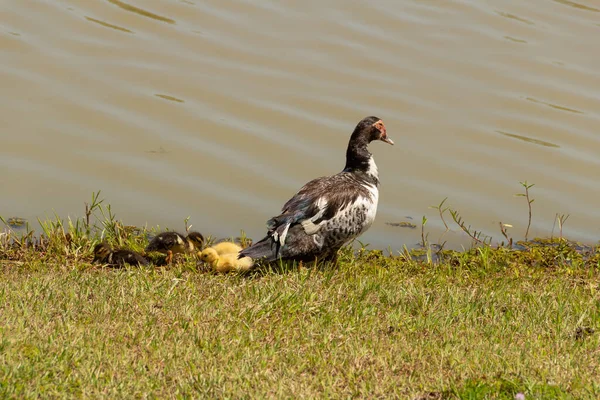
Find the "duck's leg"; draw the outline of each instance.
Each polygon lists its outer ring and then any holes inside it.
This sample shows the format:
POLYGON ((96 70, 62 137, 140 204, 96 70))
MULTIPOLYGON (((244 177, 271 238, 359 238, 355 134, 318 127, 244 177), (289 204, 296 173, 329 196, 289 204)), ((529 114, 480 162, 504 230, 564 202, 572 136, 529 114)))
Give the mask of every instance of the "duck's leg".
POLYGON ((170 265, 172 261, 173 256, 173 252, 170 250, 167 251, 167 256, 165 260, 167 264, 169 264, 170 265))
POLYGON ((335 251, 328 259, 328 260, 332 265, 337 267, 338 265, 338 251, 335 251))
POLYGON ((324 268, 328 266, 338 267, 338 252, 337 250, 323 256, 319 259, 315 258, 315 262, 314 265, 319 267, 320 268, 324 268))

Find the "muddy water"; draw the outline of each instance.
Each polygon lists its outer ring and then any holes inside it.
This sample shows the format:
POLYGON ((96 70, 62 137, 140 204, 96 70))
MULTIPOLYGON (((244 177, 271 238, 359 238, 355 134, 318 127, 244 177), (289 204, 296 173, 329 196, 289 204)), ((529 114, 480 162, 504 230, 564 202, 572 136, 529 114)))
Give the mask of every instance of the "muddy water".
MULTIPOLYGON (((373 114, 382 118, 397 146, 372 144, 382 183, 377 221, 362 240, 377 248, 411 246, 420 241, 420 230, 395 227, 386 223, 406 221, 420 225, 423 214, 429 218, 426 227, 431 242, 439 241, 445 227, 431 207, 448 197, 446 205, 459 210, 467 223, 499 239, 498 221, 514 225, 509 231, 521 239, 527 223, 527 201, 513 195, 521 191, 519 181, 532 181, 533 213, 532 235, 551 235, 555 214, 571 214, 564 226, 565 235, 592 243, 600 239, 600 2, 590 0, 422 1, 375 0, 370 2, 348 1, 262 1, 172 0, 38 1, 3 1, 0 22, 2 128, 0 132, 0 215, 25 217, 30 220, 52 214, 78 216, 94 191, 99 191, 124 223, 182 229, 185 216, 200 231, 218 236, 238 235, 241 228, 254 238, 264 234, 264 224, 306 180, 341 170, 348 136, 360 118, 373 114)), ((442 240, 458 245, 470 243, 452 222, 442 240)))

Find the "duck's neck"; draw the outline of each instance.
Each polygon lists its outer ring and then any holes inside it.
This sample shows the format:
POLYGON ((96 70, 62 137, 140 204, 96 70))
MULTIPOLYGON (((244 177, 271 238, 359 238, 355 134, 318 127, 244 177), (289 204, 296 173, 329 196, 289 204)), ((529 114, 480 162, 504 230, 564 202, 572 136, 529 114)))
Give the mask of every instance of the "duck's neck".
POLYGON ((363 136, 354 137, 353 134, 348 145, 346 156, 346 163, 344 171, 360 174, 363 179, 372 184, 379 185, 378 170, 371 153, 367 150, 368 142, 363 136))
POLYGON ((186 251, 186 252, 191 253, 194 251, 195 247, 193 241, 188 238, 190 237, 187 237, 183 240, 186 251))

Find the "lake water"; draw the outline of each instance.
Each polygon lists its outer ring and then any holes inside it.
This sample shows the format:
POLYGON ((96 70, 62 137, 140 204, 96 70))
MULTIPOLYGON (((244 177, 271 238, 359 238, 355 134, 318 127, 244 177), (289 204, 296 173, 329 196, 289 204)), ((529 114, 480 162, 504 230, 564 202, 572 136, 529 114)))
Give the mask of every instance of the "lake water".
POLYGON ((3 1, 0 27, 2 128, 0 132, 0 216, 20 216, 33 221, 46 215, 82 216, 84 203, 97 190, 125 224, 168 227, 182 231, 187 215, 194 228, 217 237, 237 236, 242 228, 256 240, 265 233, 265 223, 309 179, 338 172, 343 167, 346 143, 357 121, 368 115, 380 116, 396 146, 373 143, 370 148, 378 164, 381 182, 378 219, 361 240, 377 248, 413 246, 420 241, 421 216, 426 215, 430 242, 447 241, 454 246, 470 244, 447 214, 451 232, 447 233, 433 206, 448 197, 446 205, 458 210, 467 223, 500 241, 499 221, 513 225, 509 232, 521 240, 527 225, 527 200, 513 195, 522 191, 519 181, 534 182, 532 235, 550 236, 557 213, 571 215, 564 225, 565 236, 592 243, 600 238, 600 1, 559 0, 451 1, 268 1, 176 0, 37 1, 3 1), (400 228, 386 223, 415 222, 417 229, 400 228))

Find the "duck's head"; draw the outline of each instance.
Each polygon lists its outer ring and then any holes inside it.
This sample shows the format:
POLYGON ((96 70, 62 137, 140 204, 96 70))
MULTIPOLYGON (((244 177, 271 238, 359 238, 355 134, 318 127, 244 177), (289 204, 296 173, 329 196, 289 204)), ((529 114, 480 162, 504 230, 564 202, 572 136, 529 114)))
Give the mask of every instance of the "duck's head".
POLYGON ((202 234, 198 232, 190 232, 187 237, 188 240, 193 244, 195 248, 199 248, 198 249, 202 247, 204 243, 204 238, 202 234))
POLYGON ((111 247, 105 242, 101 242, 95 246, 93 251, 94 255, 94 257, 93 262, 100 261, 104 259, 109 256, 109 255, 112 251, 111 247))
POLYGON ((211 248, 207 248, 201 252, 199 256, 201 261, 211 264, 218 260, 218 256, 217 251, 211 248))
POLYGON ((385 125, 381 119, 375 116, 369 116, 360 121, 355 128, 353 136, 357 135, 364 136, 369 144, 371 141, 379 140, 392 145, 395 143, 388 137, 385 125))

